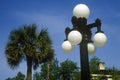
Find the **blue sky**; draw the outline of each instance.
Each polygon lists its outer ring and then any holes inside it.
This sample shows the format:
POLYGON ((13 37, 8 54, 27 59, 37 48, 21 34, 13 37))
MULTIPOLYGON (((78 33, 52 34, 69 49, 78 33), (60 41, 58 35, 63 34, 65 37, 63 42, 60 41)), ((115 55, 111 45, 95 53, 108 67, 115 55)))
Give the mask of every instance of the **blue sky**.
MULTIPOLYGON (((78 67, 80 64, 79 52, 79 48, 80 47, 76 46, 73 52, 69 54, 66 54, 62 52, 61 45, 65 37, 64 31, 67 26, 71 27, 72 29, 71 18, 73 15, 72 13, 74 6, 80 3, 84 3, 84 4, 88 5, 88 6, 90 10, 90 16, 88 19, 88 24, 94 22, 96 18, 100 18, 102 22, 102 29, 105 33, 106 34, 108 39, 107 44, 103 47, 97 47, 97 50, 95 54, 94 55, 90 55, 89 58, 91 58, 94 56, 96 56, 100 58, 101 60, 102 61, 106 63, 106 67, 111 67, 115 66, 116 68, 120 69, 120 63, 119 65, 120 57, 120 30, 120 4, 119 6, 120 2, 119 0, 0 0, 0 46, 1 44, 0 49, 0 76, 1 80, 3 80, 8 77, 12 77, 16 75, 19 70, 25 74, 26 74, 26 63, 23 61, 20 65, 16 70, 11 70, 7 64, 6 61, 5 57, 4 52, 5 47, 8 40, 9 34, 11 30, 17 29, 23 25, 25 24, 29 24, 36 23, 38 26, 38 32, 41 28, 45 27, 48 28, 48 31, 50 35, 53 42, 53 47, 55 50, 56 55, 57 59, 61 62, 67 59, 67 58, 74 61, 78 63, 78 67)), ((96 29, 93 29, 93 33, 95 30, 96 29)))

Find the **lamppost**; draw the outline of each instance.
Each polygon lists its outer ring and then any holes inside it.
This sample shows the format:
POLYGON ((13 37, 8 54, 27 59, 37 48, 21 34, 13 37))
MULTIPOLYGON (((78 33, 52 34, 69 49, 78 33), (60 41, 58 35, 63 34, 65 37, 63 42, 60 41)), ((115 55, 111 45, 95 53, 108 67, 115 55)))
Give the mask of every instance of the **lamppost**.
POLYGON ((107 39, 106 35, 104 33, 101 29, 101 21, 98 19, 95 20, 95 22, 87 25, 87 18, 89 17, 90 11, 88 7, 84 4, 79 4, 75 6, 73 10, 73 16, 71 20, 73 27, 71 30, 68 26, 65 30, 66 38, 62 44, 62 48, 65 53, 68 53, 72 51, 75 45, 79 45, 80 46, 80 50, 81 72, 81 80, 90 80, 90 74, 89 65, 89 61, 88 54, 90 54, 94 53, 96 48, 95 49, 95 45, 98 46, 104 46, 105 42, 106 44, 107 39), (92 34, 91 29, 93 28, 96 27, 97 29, 97 30, 93 39, 92 41, 91 37, 92 39, 92 34))

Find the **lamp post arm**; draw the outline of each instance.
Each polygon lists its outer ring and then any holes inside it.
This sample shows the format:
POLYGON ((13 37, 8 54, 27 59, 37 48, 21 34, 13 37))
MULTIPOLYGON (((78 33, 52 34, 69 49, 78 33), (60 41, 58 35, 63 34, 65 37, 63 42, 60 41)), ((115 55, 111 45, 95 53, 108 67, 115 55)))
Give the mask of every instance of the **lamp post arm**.
POLYGON ((71 30, 69 27, 66 27, 65 31, 66 39, 63 41, 67 40, 68 35, 71 30))
POLYGON ((68 35, 71 30, 69 27, 66 27, 65 32, 66 35, 68 35))
POLYGON ((89 29, 93 29, 91 28, 96 27, 96 24, 94 23, 90 23, 92 24, 88 24, 87 27, 89 29))
POLYGON ((89 29, 91 29, 95 27, 97 28, 97 32, 96 33, 100 32, 104 33, 103 32, 101 29, 101 20, 97 18, 95 21, 95 23, 88 24, 87 27, 89 29))

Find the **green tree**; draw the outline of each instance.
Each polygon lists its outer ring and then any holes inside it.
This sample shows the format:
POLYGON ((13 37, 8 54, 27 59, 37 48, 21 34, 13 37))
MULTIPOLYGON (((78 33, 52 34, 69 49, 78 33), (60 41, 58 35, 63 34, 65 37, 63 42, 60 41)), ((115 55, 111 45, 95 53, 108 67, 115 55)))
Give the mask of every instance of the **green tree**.
POLYGON ((113 80, 120 80, 120 70, 114 67, 113 68, 109 70, 113 71, 111 73, 113 76, 113 80))
POLYGON ((8 42, 5 49, 5 53, 7 61, 7 62, 12 70, 13 69, 14 69, 19 66, 19 64, 23 61, 21 60, 25 60, 27 64, 27 80, 32 80, 32 68, 36 69, 39 65, 39 64, 49 61, 53 58, 54 54, 54 52, 52 48, 52 43, 47 31, 47 29, 41 29, 40 33, 37 34, 36 29, 36 25, 34 24, 30 25, 26 25, 21 28, 17 30, 16 29, 12 31, 11 31, 8 42))
POLYGON ((25 75, 20 72, 18 72, 17 77, 16 75, 15 80, 25 80, 25 75))
POLYGON ((25 80, 25 75, 20 72, 18 72, 16 76, 12 78, 10 78, 10 77, 5 80, 25 80))
POLYGON ((39 72, 35 72, 33 75, 33 80, 41 80, 41 77, 39 72))
POLYGON ((10 77, 6 79, 4 80, 12 80, 10 77))
POLYGON ((60 67, 59 71, 60 75, 60 80, 75 80, 74 74, 79 71, 78 70, 77 64, 72 61, 67 59, 67 60, 61 63, 60 62, 60 67))
MULTIPOLYGON (((39 78, 38 80, 39 80, 58 80, 59 78, 59 71, 58 60, 57 59, 53 59, 52 61, 44 63, 41 65, 41 69, 40 73, 36 74, 41 76, 39 78)), ((36 77, 38 76, 34 76, 34 80, 37 80, 36 77)))
POLYGON ((90 72, 93 73, 98 70, 98 64, 100 61, 100 59, 98 57, 94 56, 95 57, 91 58, 89 63, 90 67, 90 72))
POLYGON ((49 70, 48 74, 49 76, 47 77, 51 78, 48 80, 59 80, 59 68, 58 61, 59 60, 56 59, 52 60, 50 63, 49 61, 48 72, 49 70))
POLYGON ((81 75, 80 71, 76 71, 74 74, 74 80, 80 80, 81 79, 81 75))

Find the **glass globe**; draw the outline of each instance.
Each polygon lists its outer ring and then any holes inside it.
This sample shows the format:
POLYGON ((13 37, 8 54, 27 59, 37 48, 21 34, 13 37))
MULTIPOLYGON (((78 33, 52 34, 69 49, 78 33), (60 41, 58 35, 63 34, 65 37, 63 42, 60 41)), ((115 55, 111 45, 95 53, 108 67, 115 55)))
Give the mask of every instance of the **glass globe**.
POLYGON ((94 43, 96 46, 104 46, 106 44, 107 40, 107 38, 105 34, 100 32, 96 34, 95 33, 94 39, 93 37, 94 43))
POLYGON ((79 31, 75 30, 71 31, 68 35, 68 42, 69 40, 72 45, 76 45, 80 43, 82 40, 82 35, 79 31))
POLYGON ((72 52, 73 48, 73 47, 69 41, 64 41, 62 44, 62 49, 65 53, 69 53, 72 52))
POLYGON ((77 18, 84 17, 87 19, 89 17, 90 13, 90 11, 87 5, 83 4, 79 4, 75 6, 73 10, 73 16, 76 16, 77 18))
POLYGON ((87 46, 88 50, 88 54, 92 54, 96 52, 96 49, 94 44, 92 43, 88 43, 87 46))

